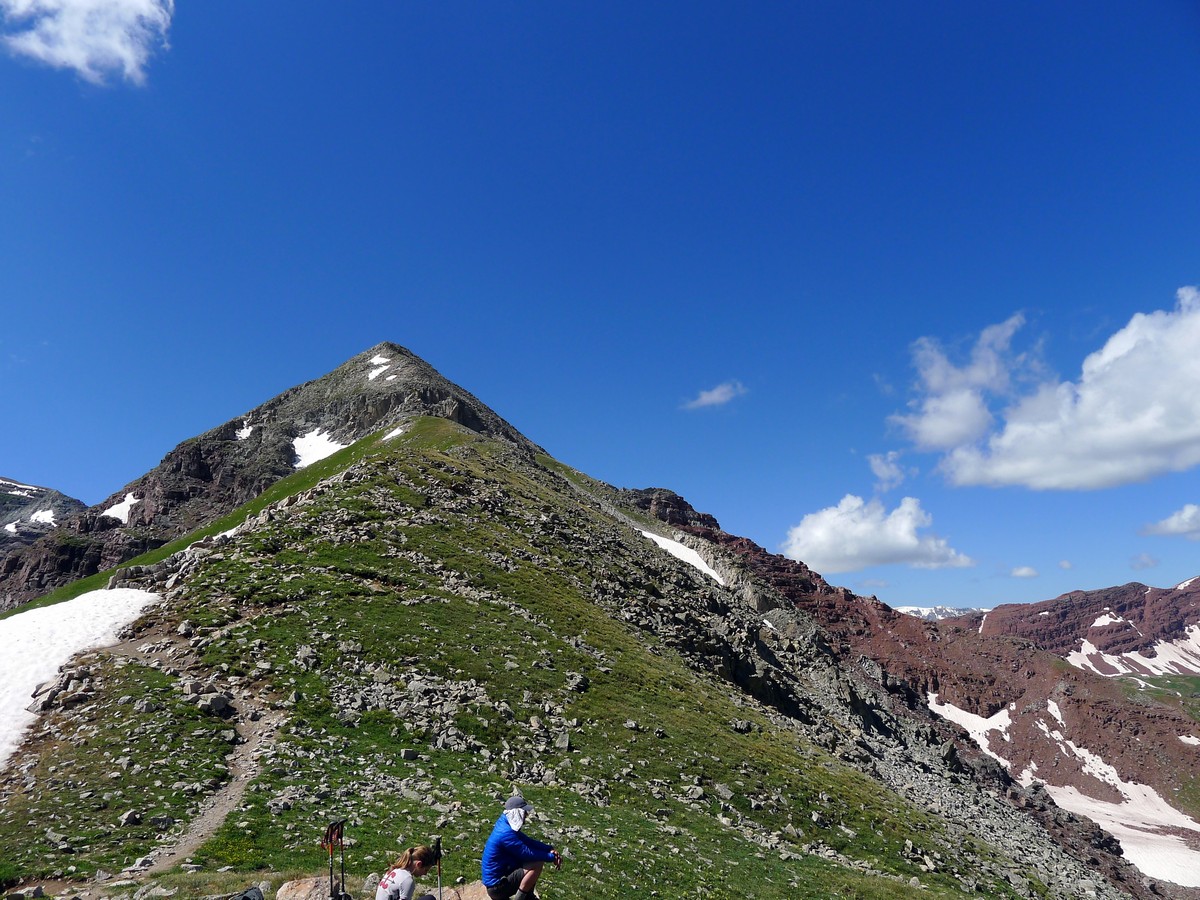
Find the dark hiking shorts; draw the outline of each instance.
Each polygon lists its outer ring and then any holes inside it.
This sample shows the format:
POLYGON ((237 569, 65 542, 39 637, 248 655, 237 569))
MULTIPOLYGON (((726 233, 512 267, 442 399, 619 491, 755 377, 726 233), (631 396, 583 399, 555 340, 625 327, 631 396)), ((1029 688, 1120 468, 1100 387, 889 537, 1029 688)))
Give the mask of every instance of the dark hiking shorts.
POLYGON ((515 894, 519 888, 521 882, 527 870, 522 867, 518 867, 497 883, 486 888, 489 897, 493 900, 507 900, 515 894))

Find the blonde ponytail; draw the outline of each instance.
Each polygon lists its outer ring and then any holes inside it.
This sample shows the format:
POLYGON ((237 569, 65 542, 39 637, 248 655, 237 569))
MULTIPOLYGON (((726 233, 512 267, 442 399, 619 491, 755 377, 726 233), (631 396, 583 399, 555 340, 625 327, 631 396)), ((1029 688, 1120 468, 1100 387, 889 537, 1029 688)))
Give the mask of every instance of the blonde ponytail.
POLYGON ((410 869, 413 862, 418 861, 425 863, 427 867, 435 864, 437 860, 435 850, 425 845, 407 848, 393 864, 392 869, 410 869))

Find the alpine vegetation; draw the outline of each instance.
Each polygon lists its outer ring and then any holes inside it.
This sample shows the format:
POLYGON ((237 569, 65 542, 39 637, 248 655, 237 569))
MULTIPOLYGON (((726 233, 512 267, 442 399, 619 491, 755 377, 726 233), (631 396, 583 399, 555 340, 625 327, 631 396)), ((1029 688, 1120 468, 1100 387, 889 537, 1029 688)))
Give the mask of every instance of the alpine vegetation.
MULTIPOLYGON (((0 774, 0 879, 11 885, 63 884, 68 895, 224 897, 263 881, 269 897, 286 882, 332 878, 333 855, 319 840, 330 823, 344 823, 344 879, 351 896, 367 896, 404 850, 438 844, 440 879, 465 897, 480 878, 485 842, 509 798, 520 795, 536 810, 529 829, 562 859, 544 870, 536 888, 542 897, 712 896, 795 897, 1145 897, 1184 889, 1150 880, 1123 859, 1120 844, 1091 823, 1058 807, 1036 783, 1019 784, 924 695, 933 678, 960 703, 965 683, 930 655, 927 669, 868 638, 891 633, 936 646, 937 627, 828 585, 814 572, 729 534, 669 490, 618 490, 556 461, 472 397, 393 344, 385 344, 172 452, 162 466, 112 497, 135 496, 127 522, 87 512, 5 569, 13 599, 32 593, 13 573, 24 571, 55 591, 0 622, 36 655, 41 631, 34 614, 62 629, 85 601, 124 622, 107 633, 62 643, 72 653, 39 677, 27 724, 0 774), (94 549, 93 572, 61 549, 69 536, 94 549), (54 559, 88 580, 53 584, 54 559)), ((993 640, 962 627, 955 642, 993 640)), ((415 893, 433 892, 427 865, 415 893)), ((4 708, 5 728, 23 725, 4 708)))

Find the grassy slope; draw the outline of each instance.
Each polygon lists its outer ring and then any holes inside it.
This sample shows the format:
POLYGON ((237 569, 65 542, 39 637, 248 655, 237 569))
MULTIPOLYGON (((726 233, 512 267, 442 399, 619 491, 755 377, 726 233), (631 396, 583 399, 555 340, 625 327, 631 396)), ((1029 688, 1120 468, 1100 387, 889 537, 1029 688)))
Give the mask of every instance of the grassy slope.
MULTIPOLYGON (((399 846, 443 835, 448 849, 445 878, 478 878, 478 854, 503 798, 518 784, 540 809, 530 830, 566 849, 568 864, 547 878, 555 896, 619 897, 632 890, 695 897, 716 886, 756 898, 909 896, 908 879, 918 876, 933 897, 959 894, 955 870, 971 878, 973 846, 928 874, 902 853, 905 842, 934 847, 940 824, 748 706, 735 707, 730 688, 698 675, 673 655, 595 605, 587 588, 597 576, 627 580, 637 573, 636 554, 617 543, 605 559, 582 557, 540 526, 546 516, 600 520, 555 479, 504 465, 505 452, 437 420, 426 420, 400 441, 366 440, 272 490, 280 497, 358 460, 360 476, 238 541, 238 552, 218 554, 196 576, 175 615, 210 630, 205 662, 234 676, 257 678, 269 662, 266 686, 294 715, 241 808, 195 859, 207 869, 322 871, 326 860, 316 843, 325 822, 349 815, 349 866, 357 874, 383 870, 399 846), (380 676, 402 683, 413 679, 478 688, 484 701, 459 704, 431 723, 368 706, 349 715, 332 697, 370 689, 380 676), (488 753, 437 749, 438 737, 454 728, 488 753), (836 865, 816 852, 827 848, 888 873, 888 878, 836 865), (768 850, 752 835, 784 834, 789 853, 768 850), (296 652, 306 644, 318 653, 314 669, 299 665, 296 652), (544 737, 569 733, 571 749, 559 750, 544 737), (733 717, 755 724, 748 734, 727 727, 733 717), (571 690, 570 674, 587 677, 587 691, 571 690), (416 748, 419 759, 403 761, 400 748, 416 748), (684 789, 699 785, 704 796, 690 801, 684 789), (321 536, 330 522, 345 539, 321 536)), ((126 665, 121 674, 148 680, 141 690, 162 692, 154 749, 137 746, 138 722, 94 715, 88 745, 78 750, 56 740, 42 757, 39 784, 100 798, 106 785, 123 793, 71 811, 77 853, 66 860, 28 824, 54 799, 38 791, 15 798, 0 816, 0 871, 42 874, 116 866, 150 849, 153 829, 113 829, 123 801, 141 796, 144 815, 187 816, 190 801, 164 788, 180 780, 159 763, 184 759, 200 776, 219 775, 220 728, 196 721, 194 708, 172 702, 157 673, 126 665), (84 770, 90 761, 123 757, 146 767, 136 774, 84 770)), ((104 702, 135 689, 114 680, 104 702)), ((243 510, 207 531, 221 531, 247 512, 243 510)), ((1005 895, 1007 886, 988 885, 991 896, 1005 895)))

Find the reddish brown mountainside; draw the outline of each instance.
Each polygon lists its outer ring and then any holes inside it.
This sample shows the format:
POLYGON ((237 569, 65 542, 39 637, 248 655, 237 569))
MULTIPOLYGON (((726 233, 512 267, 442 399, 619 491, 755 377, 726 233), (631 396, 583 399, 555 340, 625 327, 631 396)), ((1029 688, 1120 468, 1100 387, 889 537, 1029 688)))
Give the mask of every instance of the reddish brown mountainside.
MULTIPOLYGON (((882 666, 884 682, 895 692, 909 692, 914 703, 931 696, 984 719, 996 716, 996 728, 988 736, 989 752, 1003 761, 1013 779, 1030 776, 1054 787, 1072 787, 1089 796, 1117 804, 1122 798, 1111 782, 1097 778, 1097 768, 1087 762, 1098 758, 1114 768, 1121 781, 1148 785, 1173 805, 1194 793, 1200 750, 1180 737, 1200 738, 1200 727, 1176 707, 1129 696, 1120 681, 1075 668, 1061 657, 1020 634, 1004 633, 1000 628, 979 630, 980 616, 929 622, 896 612, 873 597, 865 598, 831 586, 805 565, 769 553, 752 542, 707 529, 692 528, 695 533, 737 552, 756 573, 770 581, 785 597, 827 629, 836 650, 848 663, 865 656, 882 666)), ((1091 626, 1106 608, 1132 616, 1154 635, 1178 633, 1198 595, 1190 587, 1170 598, 1139 585, 1093 593, 1085 610, 1062 618, 1075 624, 1054 629, 1055 617, 1039 615, 1060 601, 1034 606, 1029 617, 1010 612, 1001 622, 1017 622, 1030 628, 1051 619, 1054 647, 1077 648, 1079 628, 1091 626), (1135 595, 1151 599, 1141 616, 1135 595)))

